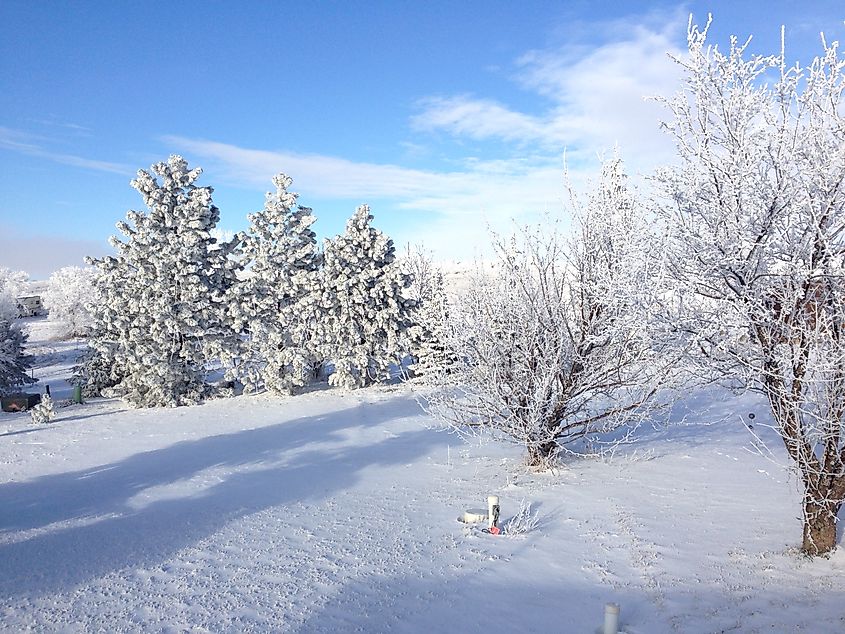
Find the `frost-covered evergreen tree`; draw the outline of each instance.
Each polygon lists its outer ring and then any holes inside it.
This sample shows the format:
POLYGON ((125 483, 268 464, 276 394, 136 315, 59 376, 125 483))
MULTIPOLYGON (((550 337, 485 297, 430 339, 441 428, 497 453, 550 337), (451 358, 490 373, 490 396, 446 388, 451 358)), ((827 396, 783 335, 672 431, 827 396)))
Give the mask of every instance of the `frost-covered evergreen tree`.
POLYGON ((405 272, 410 276, 410 285, 405 293, 413 302, 411 313, 412 323, 406 333, 406 346, 410 353, 409 357, 405 359, 406 367, 414 376, 429 374, 433 369, 446 363, 445 347, 441 336, 448 308, 443 279, 442 271, 434 265, 430 254, 418 245, 413 247, 409 245, 405 254, 400 258, 400 264, 405 272))
POLYGON ((205 380, 208 364, 233 348, 233 333, 226 320, 225 300, 234 275, 228 260, 231 244, 220 248, 210 233, 219 219, 219 210, 211 201, 212 188, 194 185, 201 172, 199 168, 191 170, 181 156, 173 155, 167 161, 153 165, 150 172, 141 169, 131 184, 143 197, 149 212, 129 211, 127 215, 128 222, 118 222, 117 227, 127 237, 125 242, 113 237, 110 241, 119 255, 88 261, 99 267, 101 298, 95 309, 96 328, 90 343, 97 352, 93 358, 110 367, 117 384, 103 393, 118 396, 135 406, 171 406, 195 403, 208 392, 205 380))
POLYGON ((123 268, 106 256, 104 265, 97 266, 98 273, 94 280, 96 301, 91 304, 92 323, 88 336, 89 348, 77 358, 70 381, 73 385, 81 387, 83 395, 87 397, 102 396, 106 390, 117 385, 125 374, 121 364, 123 357, 118 358, 118 348, 117 343, 121 337, 122 322, 104 318, 108 313, 105 307, 111 305, 123 292, 123 268))
MULTIPOLYGON (((114 359, 106 355, 100 350, 89 346, 77 359, 72 371, 70 382, 73 386, 81 386, 83 396, 88 397, 102 396, 103 392, 119 383, 122 375, 119 367, 114 359)), ((105 339, 100 334, 100 342, 105 339)))
POLYGON ((417 304, 413 312, 413 325, 410 330, 409 335, 414 363, 408 368, 417 376, 425 376, 437 371, 449 372, 449 368, 457 359, 457 355, 446 344, 446 324, 449 314, 449 304, 445 289, 442 272, 434 270, 429 281, 422 289, 418 298, 414 298, 417 304))
POLYGON ((0 316, 0 394, 14 392, 21 387, 35 381, 26 372, 30 366, 29 357, 23 353, 23 347, 26 341, 26 336, 17 324, 6 318, 0 316))
POLYGON ((387 376, 390 363, 397 362, 402 351, 401 341, 411 321, 410 313, 412 302, 402 294, 410 283, 410 278, 397 264, 392 240, 371 226, 372 217, 368 205, 359 206, 348 223, 344 234, 326 242, 324 250, 324 262, 321 272, 320 317, 318 324, 320 348, 323 358, 333 363, 335 372, 329 377, 330 384, 350 388, 365 386, 387 376))
POLYGON ((235 369, 235 376, 243 382, 245 391, 254 391, 264 388, 277 393, 290 393, 294 387, 305 385, 312 376, 316 358, 312 340, 315 320, 314 291, 320 256, 316 235, 310 228, 315 220, 311 209, 297 205, 298 194, 287 191, 293 180, 284 174, 279 174, 272 179, 277 191, 268 194, 263 210, 249 215, 250 227, 241 237, 240 252, 245 277, 232 289, 233 300, 230 308, 236 330, 247 333, 241 347, 240 359, 235 369))
POLYGON ((29 357, 24 354, 23 347, 26 341, 26 335, 15 322, 18 312, 18 308, 15 299, 27 277, 24 272, 14 272, 3 267, 0 271, 0 394, 12 392, 24 385, 34 382, 25 370, 30 367, 29 357))
POLYGON ((47 288, 43 296, 43 303, 48 312, 48 320, 61 324, 64 336, 83 337, 88 335, 93 325, 92 309, 97 302, 97 293, 96 278, 98 273, 97 268, 69 266, 59 269, 50 276, 47 288))

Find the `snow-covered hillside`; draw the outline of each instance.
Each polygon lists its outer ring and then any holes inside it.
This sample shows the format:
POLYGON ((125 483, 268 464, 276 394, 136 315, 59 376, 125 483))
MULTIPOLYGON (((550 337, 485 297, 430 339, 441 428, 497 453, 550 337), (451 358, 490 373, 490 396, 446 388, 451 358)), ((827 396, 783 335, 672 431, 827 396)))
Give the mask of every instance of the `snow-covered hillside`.
MULTIPOLYGON (((519 448, 490 443, 467 446, 451 435, 432 430, 407 386, 382 386, 350 392, 320 389, 294 397, 241 397, 170 409, 126 410, 119 401, 99 400, 59 409, 55 423, 35 427, 26 414, 0 414, 0 631, 335 632, 597 632, 606 602, 620 603, 622 628, 630 634, 673 632, 839 632, 845 629, 845 596, 841 590, 845 553, 809 561, 796 553, 801 533, 798 490, 781 468, 750 450, 750 435, 742 421, 754 411, 757 423, 767 421, 766 408, 753 399, 701 394, 678 411, 688 423, 657 431, 646 429, 611 460, 571 459, 557 474, 526 472, 519 448), (482 507, 487 494, 499 494, 505 522, 525 499, 539 515, 539 526, 519 537, 493 536, 455 521, 464 508, 482 507)), ((50 380, 61 401, 74 343, 50 341, 44 320, 31 320, 31 350, 37 353, 36 377, 50 380)))

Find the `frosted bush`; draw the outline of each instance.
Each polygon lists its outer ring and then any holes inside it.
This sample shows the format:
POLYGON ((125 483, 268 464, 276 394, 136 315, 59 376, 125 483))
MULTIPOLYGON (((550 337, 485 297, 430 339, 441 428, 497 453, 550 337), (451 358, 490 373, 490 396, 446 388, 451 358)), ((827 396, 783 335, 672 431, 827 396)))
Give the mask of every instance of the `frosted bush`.
POLYGON ((55 417, 55 412, 53 400, 49 394, 46 394, 42 396, 41 402, 30 410, 30 415, 33 423, 38 424, 43 424, 51 422, 55 417))
POLYGON ((48 320, 62 324, 64 336, 79 337, 87 336, 94 325, 92 311, 98 297, 96 283, 97 269, 92 267, 83 267, 69 266, 58 270, 50 276, 47 288, 43 296, 44 305, 48 312, 48 320))
POLYGON ((514 516, 510 518, 503 528, 503 534, 513 536, 526 534, 534 530, 538 524, 539 520, 538 514, 531 511, 531 504, 526 502, 523 498, 517 511, 514 516))

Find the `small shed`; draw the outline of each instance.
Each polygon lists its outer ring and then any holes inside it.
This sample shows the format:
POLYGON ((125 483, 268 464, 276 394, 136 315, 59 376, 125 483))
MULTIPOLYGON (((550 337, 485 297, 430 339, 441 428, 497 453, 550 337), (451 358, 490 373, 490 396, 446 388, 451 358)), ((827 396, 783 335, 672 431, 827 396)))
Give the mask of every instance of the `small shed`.
POLYGON ((38 316, 45 315, 46 311, 43 305, 41 296, 37 295, 33 295, 29 296, 18 297, 17 300, 19 315, 22 317, 38 316))

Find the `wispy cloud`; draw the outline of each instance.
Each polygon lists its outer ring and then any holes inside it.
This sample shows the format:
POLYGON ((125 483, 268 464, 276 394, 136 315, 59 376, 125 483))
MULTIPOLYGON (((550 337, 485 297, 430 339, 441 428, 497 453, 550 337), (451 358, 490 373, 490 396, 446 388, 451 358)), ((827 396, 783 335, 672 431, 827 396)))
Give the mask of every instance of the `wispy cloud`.
MULTIPOLYGON (((676 43, 685 23, 677 16, 668 18, 660 30, 631 24, 623 33, 617 28, 611 29, 620 39, 588 49, 584 47, 529 51, 516 61, 517 71, 512 78, 520 86, 548 100, 549 106, 543 113, 533 115, 517 111, 487 99, 463 95, 426 98, 419 102, 420 112, 411 119, 415 130, 445 132, 454 136, 515 143, 518 147, 533 146, 556 151, 566 148, 570 156, 592 155, 619 145, 626 157, 631 157, 645 170, 667 159, 672 145, 658 133, 658 121, 665 115, 660 106, 645 97, 670 94, 678 89, 679 69, 667 54, 682 54, 676 43)), ((598 32, 601 25, 593 25, 598 32)))
POLYGON ((559 143, 561 139, 550 139, 544 134, 549 126, 546 120, 510 110, 505 106, 490 100, 474 98, 468 95, 460 95, 448 97, 430 97, 419 100, 418 105, 424 110, 410 121, 416 130, 444 130, 457 136, 466 136, 480 140, 495 138, 511 141, 531 142, 539 140, 559 143))
POLYGON ((272 176, 282 170, 294 177, 298 188, 318 196, 332 198, 410 197, 432 185, 434 174, 393 165, 355 162, 340 157, 246 148, 205 139, 194 139, 173 135, 161 137, 169 146, 201 158, 215 166, 215 171, 225 177, 232 184, 267 188, 272 176))
MULTIPOLYGON (((536 157, 487 161, 468 159, 462 169, 445 172, 418 170, 394 165, 352 162, 343 158, 244 148, 219 142, 168 135, 163 139, 174 150, 188 154, 229 185, 268 188, 272 174, 283 171, 294 177, 294 189, 302 194, 305 205, 313 198, 347 200, 351 206, 376 199, 391 200, 392 213, 403 213, 403 228, 391 236, 398 242, 423 242, 443 257, 459 257, 485 241, 487 227, 503 231, 512 219, 561 209, 563 193, 563 158, 536 157)), ((382 218, 386 210, 376 208, 375 213, 382 218)))
POLYGON ((72 122, 62 121, 57 118, 54 117, 48 118, 37 119, 33 118, 27 120, 36 124, 66 131, 69 131, 81 136, 89 136, 92 131, 89 127, 78 124, 72 122))
POLYGON ((91 159, 66 153, 56 152, 45 148, 44 144, 50 140, 42 136, 35 135, 22 131, 4 127, 0 127, 0 148, 26 155, 37 157, 63 164, 93 170, 122 174, 133 174, 136 170, 124 164, 91 159))
POLYGON ((511 214, 523 207, 534 208, 545 205, 550 191, 559 193, 563 166, 562 159, 532 158, 490 161, 467 160, 464 169, 445 172, 418 170, 395 165, 355 162, 337 157, 245 148, 219 142, 175 136, 162 138, 169 146, 198 158, 218 176, 234 185, 267 187, 273 174, 283 171, 294 177, 297 190, 312 197, 342 199, 393 199, 404 209, 429 210, 449 216, 475 214, 484 208, 495 214, 509 210, 511 214))
POLYGON ((420 110, 411 120, 415 144, 423 145, 429 132, 445 133, 455 138, 497 142, 497 154, 480 158, 466 157, 439 170, 412 169, 400 165, 356 162, 341 157, 242 147, 213 140, 171 136, 162 138, 170 147, 191 156, 229 185, 268 188, 272 175, 282 170, 294 177, 296 189, 305 197, 370 202, 374 199, 390 200, 392 208, 407 212, 405 235, 394 235, 397 240, 422 241, 441 255, 456 257, 485 242, 486 227, 504 231, 512 218, 517 220, 564 207, 564 151, 568 157, 570 178, 578 185, 595 169, 597 155, 619 145, 631 171, 647 171, 671 158, 671 143, 659 133, 660 106, 644 97, 657 94, 669 95, 678 88, 679 71, 666 53, 680 54, 676 41, 683 41, 685 21, 677 16, 663 21, 659 27, 628 25, 611 29, 615 41, 593 46, 528 51, 516 61, 513 81, 549 106, 538 113, 523 112, 491 99, 464 94, 426 97, 418 103, 420 110))

